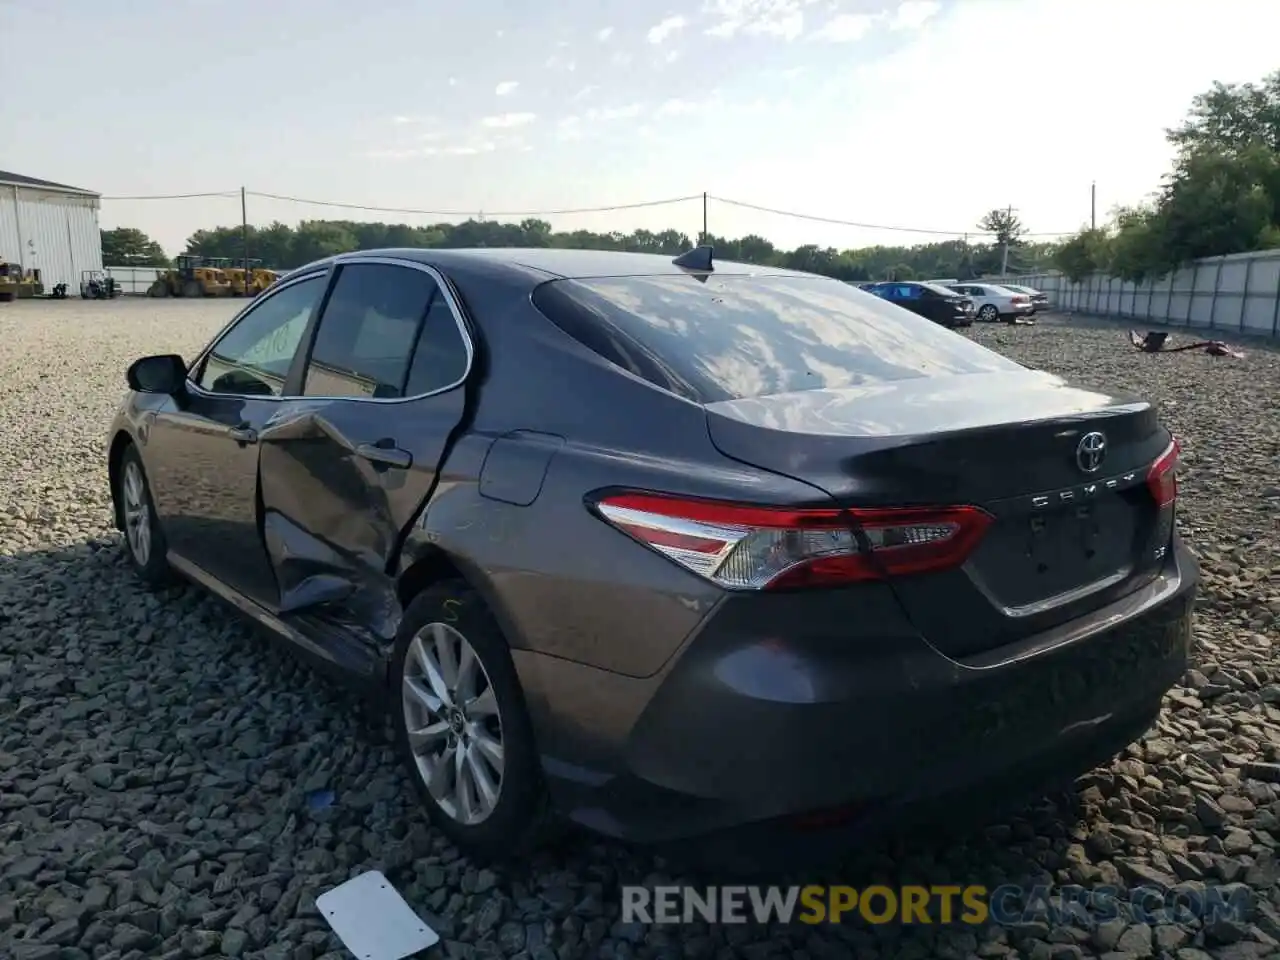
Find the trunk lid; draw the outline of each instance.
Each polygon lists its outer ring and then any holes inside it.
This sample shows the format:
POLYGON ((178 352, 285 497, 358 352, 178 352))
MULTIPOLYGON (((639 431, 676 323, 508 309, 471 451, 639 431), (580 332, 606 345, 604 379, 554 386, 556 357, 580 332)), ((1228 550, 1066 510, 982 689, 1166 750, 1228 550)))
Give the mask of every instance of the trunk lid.
POLYGON ((1085 388, 1039 371, 1021 371, 915 378, 854 388, 806 391, 707 405, 711 441, 728 457, 814 484, 843 506, 975 505, 996 518, 970 559, 959 569, 897 578, 891 582, 907 613, 925 637, 947 655, 963 657, 1045 630, 1139 588, 1158 572, 1172 525, 1171 510, 1161 511, 1145 482, 1148 469, 1171 442, 1148 402, 1085 388), (1080 446, 1087 436, 1102 433, 1102 444, 1080 446))

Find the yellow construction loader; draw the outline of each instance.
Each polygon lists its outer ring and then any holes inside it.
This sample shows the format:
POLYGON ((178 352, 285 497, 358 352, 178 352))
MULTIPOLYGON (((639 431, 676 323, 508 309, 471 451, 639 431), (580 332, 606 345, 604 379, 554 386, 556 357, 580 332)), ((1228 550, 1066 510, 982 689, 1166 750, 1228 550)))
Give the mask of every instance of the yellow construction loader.
POLYGON ((18 299, 20 285, 22 278, 20 265, 0 260, 0 302, 10 302, 18 299))
POLYGON ((231 284, 231 296, 256 296, 273 284, 278 278, 278 274, 272 270, 258 266, 262 261, 250 259, 248 272, 246 271, 243 260, 234 262, 239 264, 223 268, 231 284))
POLYGON ((184 254, 175 258, 175 268, 161 273, 148 290, 148 296, 153 298, 176 297, 192 298, 229 296, 231 292, 231 285, 225 270, 215 265, 215 261, 200 256, 184 254))
POLYGON ((45 288, 38 269, 30 269, 24 272, 19 264, 0 260, 0 302, 7 302, 19 299, 28 299, 45 295, 45 288))

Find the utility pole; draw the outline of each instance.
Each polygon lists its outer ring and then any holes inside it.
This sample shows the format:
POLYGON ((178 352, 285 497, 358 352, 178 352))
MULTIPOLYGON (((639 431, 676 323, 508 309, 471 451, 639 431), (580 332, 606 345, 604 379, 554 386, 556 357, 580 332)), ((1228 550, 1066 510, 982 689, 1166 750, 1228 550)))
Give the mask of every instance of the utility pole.
POLYGON ((246 188, 242 186, 240 191, 242 212, 242 236, 244 267, 245 272, 244 277, 245 293, 251 287, 249 268, 249 240, 247 218, 246 188))
POLYGON ((702 195, 702 235, 700 243, 705 245, 708 235, 708 196, 705 190, 702 195))
POLYGON ((1005 277, 1007 270, 1009 251, 1009 241, 1008 228, 1012 222, 1012 214, 1013 208, 1011 204, 1007 209, 1007 218, 1005 235, 1002 246, 1003 246, 1002 259, 1001 276, 1005 277))
POLYGON ((1091 229, 1096 231, 1096 181, 1091 183, 1091 229))

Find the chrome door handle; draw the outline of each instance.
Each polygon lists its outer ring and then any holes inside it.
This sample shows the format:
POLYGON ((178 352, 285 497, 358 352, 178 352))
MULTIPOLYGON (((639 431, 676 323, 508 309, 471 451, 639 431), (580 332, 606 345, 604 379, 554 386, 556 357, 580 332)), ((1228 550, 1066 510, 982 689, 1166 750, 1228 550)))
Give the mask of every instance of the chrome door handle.
POLYGON ((246 425, 229 429, 229 435, 241 445, 257 444, 258 439, 258 434, 256 430, 246 425))

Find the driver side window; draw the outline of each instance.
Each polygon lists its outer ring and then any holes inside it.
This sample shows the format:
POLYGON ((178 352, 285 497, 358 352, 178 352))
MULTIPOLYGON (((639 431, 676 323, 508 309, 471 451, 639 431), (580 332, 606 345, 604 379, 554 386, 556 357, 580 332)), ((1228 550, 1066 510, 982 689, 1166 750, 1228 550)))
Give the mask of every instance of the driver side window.
POLYGON ((196 382, 199 387, 207 392, 256 396, 282 396, 287 375, 313 309, 325 287, 327 275, 320 274, 280 290, 247 313, 219 339, 207 356, 196 382))

